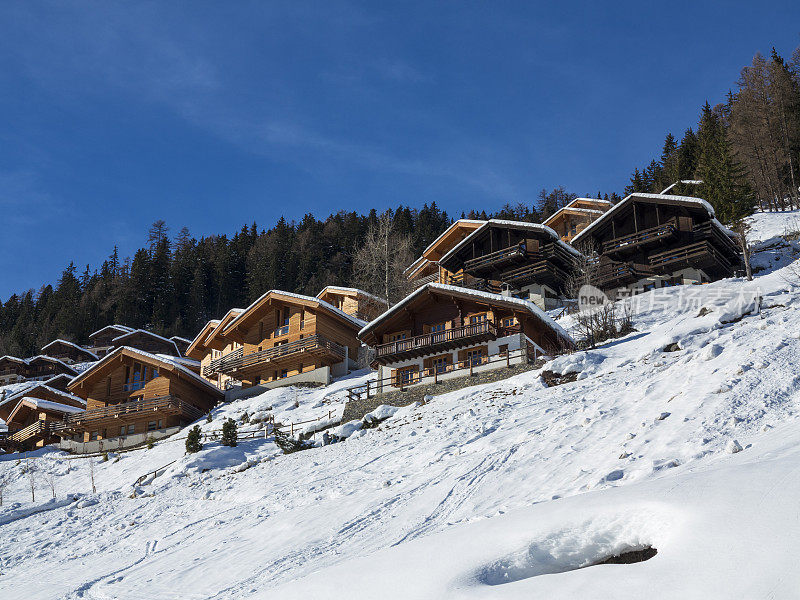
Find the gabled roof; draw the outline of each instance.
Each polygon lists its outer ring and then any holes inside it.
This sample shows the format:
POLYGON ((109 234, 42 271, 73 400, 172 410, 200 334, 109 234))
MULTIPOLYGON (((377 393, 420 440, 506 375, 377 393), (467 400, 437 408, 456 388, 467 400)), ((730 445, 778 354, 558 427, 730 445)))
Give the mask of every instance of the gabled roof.
POLYGON ((161 354, 154 354, 127 346, 120 346, 101 359, 91 368, 74 378, 68 388, 73 389, 79 384, 101 372, 103 368, 117 357, 123 354, 129 356, 140 359, 159 366, 159 372, 163 369, 172 372, 178 372, 186 376, 192 381, 207 389, 211 390, 218 396, 225 395, 222 391, 186 366, 182 364, 174 357, 161 354))
POLYGON ((436 262, 441 257, 432 256, 433 251, 449 236, 459 229, 475 230, 486 222, 485 220, 463 219, 458 219, 448 227, 423 250, 421 256, 415 260, 412 264, 403 271, 403 275, 408 275, 411 271, 427 262, 436 262))
POLYGON ((187 356, 194 352, 194 350, 204 346, 203 340, 204 340, 209 332, 210 332, 220 324, 220 320, 216 319, 208 321, 191 341, 185 353, 187 356))
POLYGON ((706 210, 710 218, 718 224, 715 218, 715 213, 713 207, 706 201, 700 198, 674 195, 646 193, 633 193, 628 196, 616 204, 608 211, 585 228, 573 238, 571 243, 574 245, 603 223, 620 211, 623 207, 627 206, 636 198, 667 201, 673 204, 680 204, 688 206, 698 207, 706 210))
POLYGON ((62 339, 56 339, 44 346, 40 351, 44 353, 49 348, 54 345, 58 344, 62 344, 71 347, 76 350, 88 356, 93 358, 93 360, 98 360, 98 358, 95 354, 88 350, 72 342, 67 341, 62 339))
POLYGON ((28 366, 37 362, 48 362, 58 364, 74 374, 78 373, 74 368, 60 360, 46 355, 37 355, 33 357, 22 359, 7 355, 0 357, 0 361, 7 360, 28 366))
POLYGON ((475 230, 441 258, 439 262, 443 264, 484 231, 494 226, 521 229, 542 233, 551 238, 553 242, 559 245, 570 253, 579 257, 583 255, 574 248, 563 242, 555 231, 546 225, 519 221, 515 221, 499 219, 491 219, 475 230))
POLYGON ((172 336, 168 339, 178 342, 187 343, 185 344, 190 344, 192 340, 179 336, 172 336))
POLYGON ((222 330, 222 334, 225 335, 239 323, 245 320, 267 300, 271 297, 281 298, 290 303, 298 303, 317 307, 338 318, 353 327, 357 330, 364 326, 366 322, 348 314, 325 301, 318 298, 279 290, 269 290, 255 301, 246 309, 229 323, 222 330))
POLYGON ((89 337, 91 339, 100 334, 108 329, 112 329, 120 333, 123 333, 133 331, 134 329, 130 327, 118 324, 112 324, 104 327, 90 334, 89 337))
POLYGON ((86 406, 86 401, 68 392, 65 392, 48 386, 44 383, 36 381, 30 381, 20 385, 13 393, 7 395, 5 400, 0 401, 0 407, 10 403, 15 403, 24 397, 32 397, 39 390, 44 390, 53 395, 61 398, 66 402, 70 402, 78 404, 84 407, 86 406))
POLYGON ((371 332, 384 321, 402 311, 415 299, 429 291, 486 302, 490 304, 525 310, 551 329, 560 337, 572 343, 572 339, 567 332, 534 303, 528 300, 444 284, 434 283, 429 283, 420 287, 398 303, 377 317, 358 332, 358 338, 363 340, 363 336, 371 332))
POLYGON ((22 397, 10 413, 6 423, 12 423, 17 415, 22 409, 27 408, 34 410, 42 410, 66 414, 84 412, 85 408, 78 407, 32 397, 22 397))
POLYGON ((322 299, 322 296, 327 293, 356 296, 360 295, 370 299, 381 304, 386 305, 386 301, 372 294, 357 288, 337 286, 326 286, 317 294, 317 298, 322 299))
POLYGON ((180 350, 174 340, 163 337, 147 330, 140 329, 136 329, 112 339, 112 343, 116 345, 124 345, 123 342, 128 338, 135 335, 143 335, 172 345, 177 353, 176 356, 181 356, 180 350))

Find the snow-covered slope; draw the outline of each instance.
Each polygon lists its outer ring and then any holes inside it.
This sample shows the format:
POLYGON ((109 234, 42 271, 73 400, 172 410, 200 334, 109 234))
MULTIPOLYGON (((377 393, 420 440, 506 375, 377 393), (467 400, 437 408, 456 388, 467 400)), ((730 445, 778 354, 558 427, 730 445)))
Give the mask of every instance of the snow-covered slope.
MULTIPOLYGON (((783 265, 800 256, 795 246, 785 244, 750 283, 739 280, 653 292, 634 298, 636 332, 597 349, 558 358, 543 368, 578 373, 578 381, 547 389, 538 371, 436 397, 428 405, 404 408, 377 428, 357 431, 344 442, 283 456, 270 439, 244 440, 234 449, 210 443, 199 454, 184 457, 182 437, 109 459, 65 459, 56 452, 40 452, 35 464, 36 503, 30 502, 29 480, 14 457, 0 458, 0 475, 9 478, 0 520, 0 597, 51 598, 308 598, 342 595, 355 598, 589 598, 799 597, 800 579, 793 543, 798 537, 800 400, 800 285, 783 265), (631 565, 606 565, 574 570, 619 551, 651 545, 659 551, 650 561, 631 565), (160 467, 165 468, 135 487, 137 477, 160 467), (93 460, 97 494, 91 493, 89 460, 93 460), (48 503, 51 479, 59 500, 48 503)), ((346 388, 371 375, 362 374, 320 390, 282 389, 220 408, 205 429, 217 429, 225 416, 262 418, 270 411, 283 423, 339 416, 346 388)))

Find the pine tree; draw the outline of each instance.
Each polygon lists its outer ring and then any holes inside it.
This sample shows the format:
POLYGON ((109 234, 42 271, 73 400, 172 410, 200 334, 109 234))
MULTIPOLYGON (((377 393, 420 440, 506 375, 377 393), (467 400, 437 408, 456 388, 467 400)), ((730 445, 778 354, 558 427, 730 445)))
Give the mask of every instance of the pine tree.
POLYGON ((201 430, 199 425, 196 425, 190 429, 187 435, 185 443, 186 453, 196 453, 202 450, 201 435, 201 430))
POLYGON ((229 418, 224 421, 222 428, 221 441, 222 445, 233 447, 237 446, 237 427, 236 423, 233 419, 229 418))

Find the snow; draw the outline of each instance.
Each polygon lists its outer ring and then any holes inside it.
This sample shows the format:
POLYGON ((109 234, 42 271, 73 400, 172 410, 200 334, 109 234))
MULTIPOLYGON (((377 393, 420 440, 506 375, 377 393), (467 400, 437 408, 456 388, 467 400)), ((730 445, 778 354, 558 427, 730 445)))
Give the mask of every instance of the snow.
POLYGON ((54 402, 42 399, 30 397, 23 397, 19 402, 25 402, 29 404, 33 407, 39 408, 45 410, 59 411, 63 413, 72 413, 83 412, 85 409, 85 402, 83 407, 78 407, 54 402))
POLYGON ((108 329, 113 329, 122 332, 129 332, 134 331, 134 328, 122 325, 117 324, 113 324, 104 327, 88 335, 90 339, 103 332, 108 329))
MULTIPOLYGON (((550 598, 556 599, 797 598, 800 580, 797 558, 800 443, 800 284, 783 265, 760 271, 753 282, 731 279, 701 286, 677 286, 631 298, 635 332, 594 349, 555 359, 543 368, 577 369, 583 379, 547 388, 537 369, 500 381, 435 396, 430 402, 401 409, 374 428, 358 428, 344 441, 284 456, 268 436, 242 440, 232 449, 208 439, 199 454, 184 456, 185 431, 145 449, 98 458, 73 458, 51 449, 38 450, 17 465, 18 455, 0 456, 0 477, 9 478, 0 512, 0 597, 40 600, 62 598, 321 598, 341 594, 349 599, 550 598), (613 554, 649 546, 658 550, 652 559, 631 565, 591 565, 613 554), (32 503, 24 466, 35 465, 36 501, 32 503), (54 475, 57 501, 51 502, 45 475, 54 475), (91 492, 89 462, 93 464, 97 494, 91 492), (662 351, 671 342, 678 342, 678 351, 662 351)), ((249 414, 239 431, 263 431, 263 424, 251 422, 272 412, 284 424, 321 417, 342 409, 347 388, 374 376, 363 371, 324 388, 283 388, 218 407, 202 431, 218 430, 224 418, 249 414)))
POLYGON ((763 242, 779 236, 783 236, 788 232, 800 232, 800 209, 795 211, 775 212, 759 212, 747 220, 751 227, 748 236, 750 243, 763 242))
POLYGON ((316 296, 318 299, 327 292, 330 291, 333 293, 339 292, 350 293, 354 293, 368 298, 381 304, 386 304, 385 300, 363 290, 357 288, 338 286, 326 286, 316 296))

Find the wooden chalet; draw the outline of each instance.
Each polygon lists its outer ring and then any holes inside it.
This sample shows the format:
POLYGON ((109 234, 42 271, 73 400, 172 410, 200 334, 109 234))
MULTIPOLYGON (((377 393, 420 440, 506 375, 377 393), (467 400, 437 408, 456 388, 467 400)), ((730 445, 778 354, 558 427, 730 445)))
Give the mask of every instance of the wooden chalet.
POLYGON ((439 266, 439 260, 457 244, 476 229, 482 226, 487 221, 481 220, 461 219, 456 221, 434 240, 423 252, 421 256, 404 271, 404 275, 417 287, 433 282, 444 283, 453 274, 445 271, 439 266))
POLYGON ((23 359, 11 356, 0 357, 0 386, 34 380, 42 381, 60 374, 74 376, 78 373, 70 366, 59 359, 44 355, 38 355, 34 357, 23 359))
POLYGON ((596 220, 614 205, 606 200, 587 198, 576 198, 550 216, 543 224, 554 230, 563 242, 570 242, 574 236, 581 232, 590 224, 596 220))
POLYGON ((557 306, 567 291, 568 283, 581 256, 579 252, 561 240, 556 232, 544 225, 532 223, 492 219, 471 233, 439 260, 439 265, 451 275, 444 283, 529 299, 542 308, 549 309, 557 306))
POLYGON ((44 384, 51 388, 61 391, 66 392, 68 385, 74 377, 68 374, 60 374, 48 379, 44 380, 44 384))
POLYGON ((355 335, 366 322, 344 312, 321 299, 272 289, 263 295, 222 329, 223 337, 242 346, 220 359, 214 360, 203 370, 204 376, 213 377, 220 372, 241 382, 243 387, 262 385, 268 387, 298 381, 330 382, 332 376, 346 374, 357 357, 360 345, 355 335))
POLYGON ((124 346, 138 349, 148 353, 169 355, 178 357, 182 356, 177 344, 172 340, 146 330, 140 329, 135 329, 113 338, 111 342, 114 348, 124 346))
POLYGON ((0 386, 23 382, 27 379, 27 365, 26 360, 11 356, 2 356, 0 359, 0 386))
POLYGON ((699 284, 731 276, 740 268, 741 258, 736 237, 716 220, 712 206, 700 198, 659 194, 637 193, 627 197, 573 238, 572 244, 594 257, 590 270, 591 278, 599 288, 625 295, 677 284, 699 284))
POLYGON ((388 307, 388 303, 384 300, 362 290, 354 288, 335 286, 326 286, 316 297, 352 316, 365 321, 369 321, 385 311, 388 307))
POLYGON ((104 327, 94 332, 89 335, 90 345, 89 350, 99 357, 103 357, 116 347, 111 342, 121 335, 134 331, 133 328, 118 324, 113 324, 104 327))
POLYGON ((224 390, 233 385, 240 383, 229 375, 209 367, 213 361, 219 362, 233 352, 242 348, 242 344, 226 337, 222 332, 227 325, 244 311, 238 308, 233 308, 221 319, 209 321, 190 343, 185 355, 200 362, 200 374, 208 381, 214 384, 219 389, 224 390))
POLYGON ((86 411, 68 415, 59 423, 53 426, 53 432, 63 438, 84 441, 113 438, 156 431, 187 424, 202 417, 218 402, 223 399, 223 393, 174 357, 153 354, 137 349, 124 346, 112 351, 92 367, 75 378, 69 386, 69 392, 86 400, 86 411))
POLYGON ((72 342, 60 339, 57 339, 44 346, 41 350, 42 354, 56 358, 68 364, 91 362, 97 361, 99 357, 87 349, 80 346, 72 342))
POLYGON ((61 423, 67 416, 82 413, 85 409, 85 402, 75 396, 65 395, 69 398, 61 398, 57 401, 41 398, 27 394, 18 401, 8 417, 7 423, 9 434, 7 439, 20 447, 29 449, 42 447, 60 440, 53 432, 53 425, 61 423))
POLYGON ((359 339, 375 349, 374 366, 378 367, 378 385, 381 390, 464 375, 477 370, 487 370, 528 362, 545 354, 553 354, 574 347, 571 337, 531 301, 449 285, 430 283, 418 289, 365 327, 359 334, 359 339))
POLYGON ((8 422, 11 412, 19 401, 25 397, 35 398, 52 402, 82 407, 86 406, 85 401, 65 391, 60 390, 50 386, 43 382, 30 381, 16 387, 13 392, 7 394, 4 398, 0 395, 0 419, 8 422))

